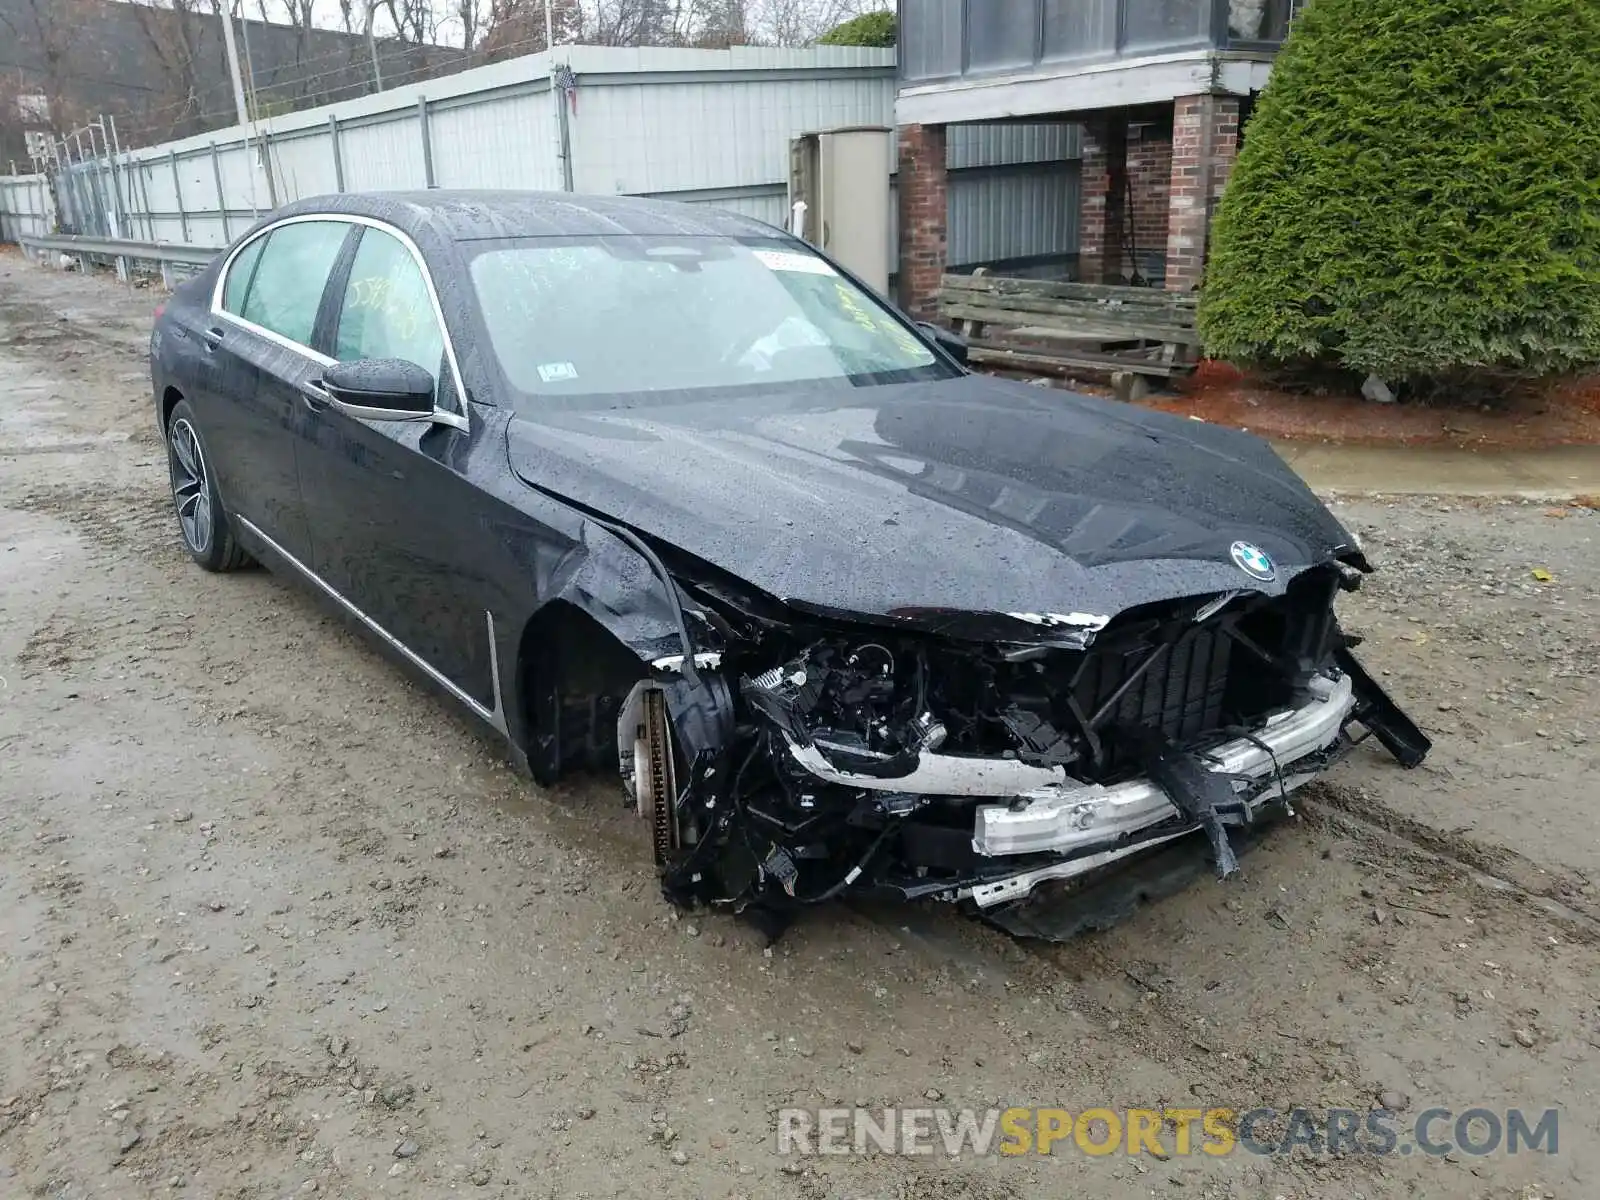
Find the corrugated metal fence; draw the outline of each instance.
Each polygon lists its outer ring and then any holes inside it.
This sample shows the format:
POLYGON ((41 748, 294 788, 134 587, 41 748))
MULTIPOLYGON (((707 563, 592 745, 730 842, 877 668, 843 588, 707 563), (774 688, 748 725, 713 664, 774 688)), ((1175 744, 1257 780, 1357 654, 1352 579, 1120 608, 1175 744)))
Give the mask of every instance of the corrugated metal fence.
MULTIPOLYGON (((893 52, 845 47, 712 51, 574 46, 498 63, 340 103, 148 148, 63 163, 52 175, 0 179, 4 232, 67 232, 214 247, 226 245, 258 216, 296 198, 331 192, 430 188, 516 188, 641 195, 718 205, 777 224, 786 222, 789 142, 801 132, 892 122, 895 81, 893 52)), ((950 260, 957 267, 1008 259, 1058 259, 1075 254, 1079 147, 1075 125, 953 128, 951 140, 950 260)))
POLYGON ((46 235, 56 228, 55 208, 48 177, 44 173, 18 176, 0 177, 0 238, 6 241, 14 241, 22 234, 46 235))
POLYGON ((952 126, 948 135, 949 196, 948 261, 954 269, 1003 262, 1008 270, 1047 274, 1058 271, 1061 264, 1075 260, 1078 249, 1078 220, 1080 200, 1081 129, 1077 124, 1053 123, 1032 125, 952 126))

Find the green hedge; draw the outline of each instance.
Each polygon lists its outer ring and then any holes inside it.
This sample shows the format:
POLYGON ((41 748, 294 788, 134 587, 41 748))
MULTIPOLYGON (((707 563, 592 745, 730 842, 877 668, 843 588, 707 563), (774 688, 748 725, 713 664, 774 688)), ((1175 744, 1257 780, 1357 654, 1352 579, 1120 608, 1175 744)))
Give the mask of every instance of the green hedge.
POLYGON ((1314 0, 1299 18, 1246 130, 1243 147, 1217 216, 1199 318, 1208 354, 1242 363, 1337 366, 1396 380, 1450 377, 1474 370, 1522 375, 1551 373, 1600 362, 1600 0, 1314 0))
POLYGON ((887 10, 867 13, 837 25, 817 39, 819 44, 890 48, 896 47, 896 12, 887 10))

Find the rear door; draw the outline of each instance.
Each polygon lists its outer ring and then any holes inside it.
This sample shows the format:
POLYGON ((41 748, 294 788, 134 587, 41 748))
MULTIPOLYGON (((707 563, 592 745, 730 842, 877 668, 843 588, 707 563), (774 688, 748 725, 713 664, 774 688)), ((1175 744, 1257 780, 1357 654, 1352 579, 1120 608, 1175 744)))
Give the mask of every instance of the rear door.
POLYGON ((218 474, 219 488, 229 509, 303 564, 310 562, 310 534, 296 468, 295 445, 308 412, 303 392, 332 360, 312 347, 313 337, 326 286, 344 244, 360 227, 337 219, 295 218, 272 228, 240 248, 226 267, 204 338, 219 384, 197 415, 218 474))

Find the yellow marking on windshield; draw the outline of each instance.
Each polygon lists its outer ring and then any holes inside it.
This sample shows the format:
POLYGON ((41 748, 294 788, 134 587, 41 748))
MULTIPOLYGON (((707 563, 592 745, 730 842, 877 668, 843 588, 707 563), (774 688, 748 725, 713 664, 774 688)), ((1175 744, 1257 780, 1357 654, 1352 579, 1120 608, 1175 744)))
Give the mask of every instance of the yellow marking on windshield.
POLYGON ((899 323, 894 321, 885 313, 865 309, 853 290, 841 278, 834 286, 841 304, 856 323, 868 331, 887 335, 903 353, 914 356, 923 355, 927 352, 899 323))

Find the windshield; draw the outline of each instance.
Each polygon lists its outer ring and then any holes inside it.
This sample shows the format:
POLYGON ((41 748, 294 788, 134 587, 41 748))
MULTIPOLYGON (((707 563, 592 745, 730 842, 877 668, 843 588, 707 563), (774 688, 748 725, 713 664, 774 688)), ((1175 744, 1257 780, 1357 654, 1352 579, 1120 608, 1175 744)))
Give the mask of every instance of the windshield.
POLYGON ((707 238, 531 238, 489 243, 471 259, 471 276, 495 355, 510 386, 527 396, 586 396, 830 381, 857 386, 944 377, 953 373, 894 313, 818 256, 793 243, 707 238))

